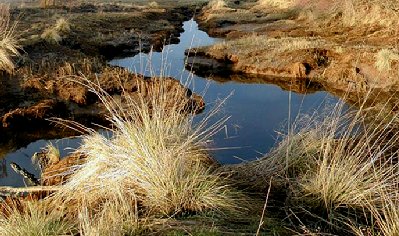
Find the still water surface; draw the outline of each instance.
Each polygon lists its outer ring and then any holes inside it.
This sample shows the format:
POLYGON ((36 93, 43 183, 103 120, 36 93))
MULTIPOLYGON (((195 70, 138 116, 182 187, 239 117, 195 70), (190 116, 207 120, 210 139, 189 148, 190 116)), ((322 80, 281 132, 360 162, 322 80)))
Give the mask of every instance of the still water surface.
MULTIPOLYGON (((276 131, 284 132, 283 127, 287 122, 290 113, 293 118, 299 113, 312 113, 324 106, 323 104, 337 101, 338 100, 325 92, 320 92, 304 95, 286 91, 274 84, 226 82, 222 83, 196 76, 185 69, 185 50, 193 47, 211 45, 220 40, 209 37, 205 32, 198 29, 196 21, 191 20, 184 23, 184 31, 181 35, 179 44, 165 46, 162 52, 146 54, 142 53, 135 56, 111 61, 110 64, 129 68, 131 71, 149 76, 156 75, 171 76, 181 80, 182 84, 187 84, 195 92, 202 95, 206 101, 207 107, 204 113, 195 118, 201 119, 211 107, 219 101, 228 98, 215 120, 225 116, 231 117, 227 122, 223 131, 214 136, 211 146, 215 149, 212 154, 222 163, 238 163, 244 160, 251 160, 260 157, 267 152, 275 145, 277 136, 276 131)), ((80 144, 81 138, 65 138, 57 140, 39 140, 13 152, 5 155, 1 161, 0 185, 17 186, 24 186, 23 179, 11 170, 9 163, 14 162, 33 173, 38 174, 38 170, 31 165, 31 156, 50 142, 60 149, 62 157, 77 148, 80 144)))
POLYGON ((311 113, 323 106, 325 102, 334 102, 338 100, 325 92, 318 92, 306 95, 285 91, 273 84, 255 84, 232 82, 234 81, 221 83, 197 76, 185 69, 185 50, 200 46, 211 45, 220 40, 209 37, 205 32, 198 29, 198 25, 195 21, 191 20, 184 23, 184 32, 180 35, 180 44, 165 46, 162 52, 155 52, 148 54, 141 53, 135 56, 111 61, 111 64, 128 68, 132 71, 146 75, 164 75, 178 78, 184 83, 190 82, 189 86, 193 91, 203 95, 208 108, 218 100, 223 99, 232 94, 227 100, 221 113, 231 117, 226 124, 226 129, 215 136, 213 140, 213 147, 228 149, 214 151, 213 155, 222 163, 239 163, 241 159, 248 160, 259 158, 271 148, 276 142, 276 131, 281 131, 283 124, 287 123, 290 109, 290 117, 296 117, 298 113, 311 113))

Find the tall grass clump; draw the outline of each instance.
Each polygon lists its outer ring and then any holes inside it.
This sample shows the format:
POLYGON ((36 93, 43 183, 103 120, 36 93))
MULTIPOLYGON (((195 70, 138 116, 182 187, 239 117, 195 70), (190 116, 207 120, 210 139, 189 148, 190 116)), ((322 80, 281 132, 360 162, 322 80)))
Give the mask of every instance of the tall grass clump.
POLYGON ((393 117, 383 109, 375 114, 368 112, 361 107, 357 112, 338 115, 332 120, 327 119, 327 126, 323 125, 323 130, 314 130, 321 133, 320 150, 314 157, 316 166, 308 170, 300 179, 299 183, 302 193, 323 206, 328 211, 333 212, 342 208, 359 209, 366 209, 366 201, 378 207, 384 205, 379 194, 386 191, 389 195, 395 195, 399 190, 399 175, 397 162, 398 148, 396 144, 399 138, 396 125, 397 119, 396 115, 393 117))
POLYGON ((42 33, 41 38, 50 43, 54 43, 58 44, 62 41, 64 37, 70 33, 71 29, 71 27, 69 21, 64 18, 59 18, 56 22, 54 26, 48 28, 42 33))
POLYGON ((293 209, 298 209, 299 212, 310 212, 312 217, 316 215, 331 225, 346 226, 356 218, 363 224, 370 226, 377 218, 378 228, 385 232, 385 228, 395 228, 394 220, 389 220, 398 213, 389 199, 396 203, 399 195, 399 180, 398 147, 399 133, 397 132, 398 120, 397 114, 386 109, 365 108, 365 104, 361 104, 355 109, 348 109, 339 102, 333 109, 319 117, 315 115, 299 119, 291 125, 288 133, 282 139, 278 146, 274 149, 264 158, 247 166, 251 169, 244 170, 264 183, 271 178, 290 193, 287 202, 291 202, 293 209))
MULTIPOLYGON (((187 111, 186 93, 171 89, 164 84, 165 78, 148 88, 151 92, 146 95, 139 93, 134 97, 124 95, 120 103, 96 87, 95 91, 110 114, 109 120, 112 124, 112 138, 93 131, 84 137, 82 146, 78 151, 84 153, 87 157, 85 164, 76 166, 72 171, 72 175, 55 197, 77 207, 73 210, 80 213, 80 209, 99 209, 103 206, 116 201, 120 203, 120 209, 131 209, 133 215, 151 215, 170 216, 190 212, 201 212, 211 210, 220 210, 227 211, 235 208, 235 194, 225 183, 224 178, 219 174, 214 173, 213 169, 217 163, 208 154, 206 147, 206 141, 222 126, 219 122, 205 129, 209 117, 195 125, 193 121, 193 114, 187 111)), ((89 212, 97 217, 99 212, 89 212)), ((132 215, 128 215, 133 220, 132 215)))
POLYGON ((58 209, 49 209, 46 205, 39 202, 33 202, 27 201, 22 203, 21 208, 10 206, 5 208, 0 216, 0 235, 14 236, 37 235, 49 236, 52 235, 74 235, 75 224, 64 218, 64 215, 62 211, 58 209))
POLYGON ((11 24, 10 17, 9 6, 5 4, 0 4, 0 69, 9 73, 12 73, 15 68, 15 65, 12 59, 13 56, 18 56, 19 54, 18 50, 20 47, 16 39, 15 34, 15 28, 16 24, 11 24))

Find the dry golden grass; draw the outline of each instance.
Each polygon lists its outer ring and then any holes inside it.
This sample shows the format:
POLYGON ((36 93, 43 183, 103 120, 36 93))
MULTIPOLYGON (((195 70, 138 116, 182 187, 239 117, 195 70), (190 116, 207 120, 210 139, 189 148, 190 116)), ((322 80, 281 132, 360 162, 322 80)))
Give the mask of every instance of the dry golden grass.
POLYGON ((39 0, 39 6, 42 8, 46 8, 60 6, 70 6, 78 4, 78 3, 82 1, 78 0, 39 0))
POLYGON ((148 5, 149 8, 159 8, 160 7, 158 3, 155 1, 151 1, 153 2, 149 2, 148 5))
POLYGON ((321 22, 325 20, 329 21, 333 23, 339 22, 345 26, 355 26, 376 25, 390 29, 395 29, 399 22, 399 15, 397 11, 399 8, 399 3, 396 1, 385 0, 381 1, 375 0, 336 0, 332 1, 324 0, 258 0, 258 1, 254 8, 258 9, 274 7, 279 8, 284 10, 288 9, 297 11, 300 18, 307 18, 312 21, 321 22))
POLYGON ((206 7, 206 9, 213 11, 216 11, 221 10, 226 8, 227 6, 226 2, 223 0, 211 0, 206 7))
POLYGON ((57 43, 57 44, 61 42, 62 40, 62 38, 58 32, 52 28, 48 28, 50 29, 47 29, 42 33, 41 38, 50 43, 57 43))
POLYGON ((258 0, 257 5, 261 7, 265 7, 270 6, 281 8, 288 8, 294 6, 295 2, 295 0, 258 0))
POLYGON ((399 191, 397 155, 397 149, 396 144, 399 138, 394 125, 397 120, 396 115, 390 117, 382 110, 373 115, 373 119, 382 121, 376 124, 370 121, 362 107, 352 114, 342 116, 342 109, 338 110, 331 119, 324 119, 322 127, 312 130, 318 134, 319 151, 312 156, 305 157, 312 158, 315 165, 308 169, 299 179, 299 185, 304 196, 308 196, 323 206, 329 211, 334 211, 341 208, 363 209, 367 207, 366 202, 380 208, 383 204, 380 197, 380 192, 386 192, 390 195, 395 195, 399 191))
POLYGON ((372 203, 368 203, 367 209, 371 214, 373 220, 369 226, 362 225, 358 225, 354 224, 350 225, 355 235, 360 236, 369 236, 386 235, 388 236, 399 235, 399 208, 398 195, 394 196, 389 195, 385 192, 380 192, 380 196, 383 204, 380 208, 372 203))
POLYGON ((9 73, 12 73, 15 67, 14 63, 12 60, 12 56, 19 56, 19 52, 18 49, 20 48, 16 39, 14 32, 16 24, 11 24, 10 19, 9 6, 5 4, 0 4, 0 69, 9 73))
POLYGON ((389 28, 398 26, 399 20, 399 15, 397 14, 397 10, 399 6, 398 2, 392 1, 358 0, 345 0, 340 10, 342 11, 343 22, 347 25, 352 26, 361 24, 366 25, 378 25, 389 28))
POLYGON ((119 190, 113 190, 114 192, 113 198, 108 199, 100 205, 98 206, 99 210, 94 210, 86 205, 82 205, 77 217, 79 232, 83 235, 87 236, 108 235, 137 235, 141 230, 145 228, 145 221, 139 221, 137 205, 130 205, 136 199, 126 199, 126 196, 116 191, 119 190))
POLYGON ((5 215, 0 215, 0 235, 17 236, 35 235, 40 236, 67 235, 75 235, 74 232, 75 225, 66 219, 65 218, 60 208, 51 209, 46 205, 44 205, 40 202, 32 202, 28 201, 22 203, 23 209, 22 211, 9 207, 5 215))
POLYGON ((68 34, 70 32, 71 28, 69 21, 64 18, 59 18, 56 22, 55 27, 54 25, 55 30, 63 34, 68 34))
POLYGON ((40 0, 39 3, 40 7, 45 8, 52 6, 55 6, 56 2, 56 0, 40 0))
POLYGON ((59 44, 68 33, 69 35, 70 29, 71 31, 70 24, 65 18, 59 18, 56 22, 54 26, 49 28, 45 29, 46 30, 42 33, 41 38, 50 43, 54 43, 59 44))
POLYGON ((241 38, 219 43, 208 47, 204 47, 207 52, 211 55, 223 55, 227 52, 237 56, 241 59, 245 59, 245 63, 255 67, 261 67, 265 65, 276 64, 275 66, 280 66, 281 62, 275 59, 277 57, 281 54, 289 51, 302 50, 321 47, 332 47, 336 44, 322 39, 313 37, 293 37, 271 38, 265 35, 249 35, 241 38), (258 52, 255 55, 254 51, 258 52))
MULTIPOLYGON (((382 109, 374 110, 364 108, 363 103, 357 111, 345 110, 341 102, 322 117, 312 116, 299 120, 290 127, 290 132, 284 137, 277 147, 264 158, 251 164, 247 164, 240 172, 250 173, 265 184, 269 179, 273 179, 272 186, 290 186, 290 200, 300 209, 305 209, 315 214, 325 215, 325 221, 331 224, 346 224, 353 221, 353 216, 349 212, 365 215, 367 227, 378 228, 378 235, 396 235, 397 231, 398 214, 397 201, 399 194, 399 178, 398 149, 397 144, 399 137, 397 130, 398 115, 393 112, 382 109)), ((360 235, 356 227, 350 227, 360 235)), ((248 185, 256 186, 256 183, 248 183, 248 185)), ((246 181, 254 181, 253 178, 246 181)))
POLYGON ((201 212, 211 210, 227 211, 236 208, 236 194, 226 185, 223 176, 212 172, 216 162, 208 155, 205 144, 212 134, 221 127, 221 123, 214 124, 209 128, 205 129, 209 116, 197 125, 193 125, 192 114, 187 114, 181 96, 187 96, 173 91, 168 91, 161 80, 159 85, 151 89, 151 98, 139 96, 135 98, 126 95, 122 99, 127 107, 122 108, 121 104, 96 88, 96 92, 109 112, 109 118, 113 125, 113 137, 107 137, 93 131, 83 139, 83 146, 78 150, 87 156, 87 162, 74 168, 72 175, 55 197, 70 206, 71 211, 78 212, 82 209, 101 209, 101 206, 117 199, 125 206, 137 209, 131 214, 143 214, 171 216, 186 212, 201 212))
POLYGON ((376 67, 378 71, 382 72, 391 70, 391 66, 393 61, 399 61, 399 54, 390 49, 381 49, 376 55, 375 67, 376 67))
POLYGON ((392 29, 398 25, 399 21, 399 16, 397 12, 399 5, 397 1, 392 1, 386 0, 382 1, 372 0, 338 0, 334 1, 318 0, 298 0, 292 6, 300 11, 306 10, 310 10, 315 18, 326 18, 336 22, 339 18, 344 26, 355 26, 376 25, 387 28, 392 29))

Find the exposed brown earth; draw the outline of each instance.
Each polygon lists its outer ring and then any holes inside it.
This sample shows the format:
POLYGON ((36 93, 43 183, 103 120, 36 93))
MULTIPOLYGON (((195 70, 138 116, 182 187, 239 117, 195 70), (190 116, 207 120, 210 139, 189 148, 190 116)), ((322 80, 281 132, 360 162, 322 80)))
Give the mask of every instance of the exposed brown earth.
MULTIPOLYGON (((17 59, 17 68, 12 75, 2 74, 0 81, 0 134, 0 144, 15 143, 16 133, 26 133, 24 144, 37 138, 27 133, 38 133, 34 130, 48 129, 54 126, 46 119, 55 117, 74 120, 85 124, 105 122, 105 112, 97 97, 87 86, 90 81, 101 86, 103 90, 112 95, 119 96, 123 91, 132 94, 139 93, 150 93, 150 86, 156 86, 155 79, 145 78, 131 73, 124 69, 107 65, 107 60, 115 57, 132 56, 141 51, 161 50, 163 45, 178 42, 178 37, 182 30, 182 23, 193 16, 196 8, 194 4, 186 7, 178 4, 172 4, 165 8, 138 7, 132 4, 119 5, 107 4, 85 4, 71 7, 56 7, 45 9, 35 7, 29 8, 25 7, 12 9, 12 18, 18 20, 16 31, 22 45, 21 51, 23 55, 17 59), (56 21, 62 18, 67 20, 69 30, 60 33, 60 38, 55 41, 50 37, 44 37, 43 33, 48 29, 55 28, 56 21)), ((203 109, 204 105, 202 99, 187 90, 187 107, 198 110, 203 109)), ((176 90, 185 89, 177 80, 167 79, 169 87, 176 90)), ((68 134, 59 129, 54 138, 61 137, 68 134)), ((16 147, 21 145, 10 145, 16 147)))
MULTIPOLYGON (((337 14, 323 15, 324 8, 329 8, 328 3, 319 3, 327 6, 317 6, 311 9, 304 6, 297 6, 289 8, 281 8, 260 4, 261 1, 224 1, 227 5, 216 7, 209 6, 204 8, 197 18, 202 29, 212 36, 223 37, 226 41, 221 43, 196 50, 194 70, 212 74, 228 74, 233 73, 277 77, 288 82, 307 81, 318 85, 323 89, 352 101, 359 101, 359 97, 365 97, 370 90, 382 97, 393 99, 392 94, 396 93, 399 83, 398 68, 399 64, 396 56, 397 33, 395 25, 386 26, 377 22, 344 24, 342 15, 337 14), (381 49, 386 49, 389 53, 381 57, 381 49), (378 62, 388 66, 378 68, 378 62)), ((378 16, 383 23, 384 17, 391 17, 382 13, 378 16)), ((369 14, 373 13, 370 7, 369 14)))

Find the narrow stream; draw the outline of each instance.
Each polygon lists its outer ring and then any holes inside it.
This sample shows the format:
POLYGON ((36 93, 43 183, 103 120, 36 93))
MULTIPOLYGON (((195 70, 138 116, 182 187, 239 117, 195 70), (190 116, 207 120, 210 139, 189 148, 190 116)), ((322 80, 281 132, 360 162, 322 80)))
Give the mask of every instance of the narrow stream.
MULTIPOLYGON (((286 91, 274 84, 226 82, 222 83, 196 76, 185 69, 185 50, 191 48, 204 45, 211 45, 220 40, 209 37, 205 32, 199 30, 196 22, 191 20, 184 23, 184 31, 181 35, 179 44, 165 46, 162 52, 147 54, 142 53, 135 56, 111 61, 110 64, 129 68, 131 71, 149 76, 161 74, 165 76, 171 76, 179 79, 184 83, 191 81, 189 86, 193 91, 202 95, 206 101, 207 107, 205 114, 216 101, 224 99, 230 95, 219 115, 232 117, 227 121, 224 131, 214 136, 212 146, 215 150, 213 154, 221 163, 238 163, 244 160, 250 160, 261 157, 275 145, 277 136, 276 131, 281 131, 289 116, 289 112, 293 118, 299 113, 310 113, 323 107, 325 102, 334 102, 338 100, 325 92, 317 92, 305 95, 286 91)), ((10 168, 9 163, 15 162, 32 173, 38 174, 38 170, 31 164, 31 158, 34 153, 39 151, 50 142, 60 149, 62 157, 77 148, 80 142, 80 138, 65 138, 57 140, 39 140, 30 144, 11 153, 0 154, 1 165, 0 178, 0 185, 13 186, 25 186, 23 179, 10 168)), ((202 114, 195 119, 201 119, 202 114)))

